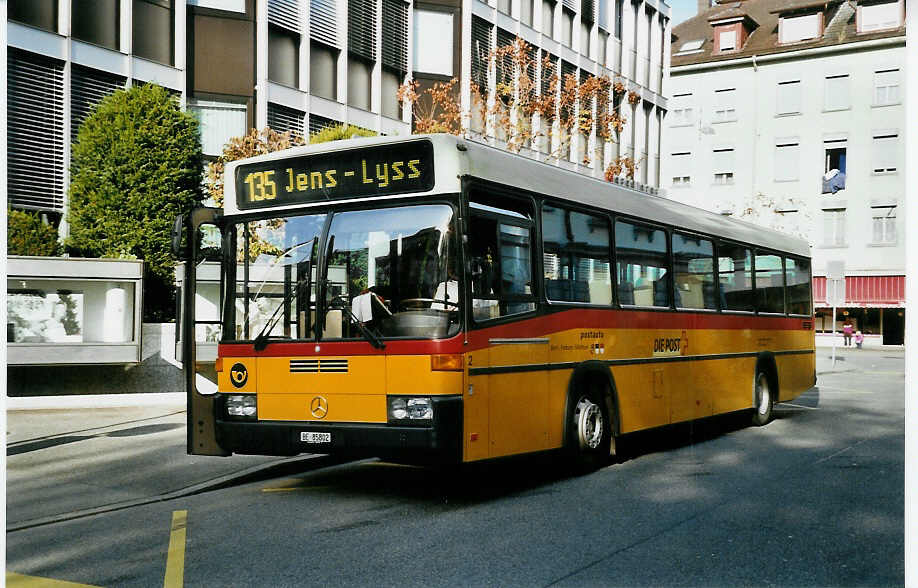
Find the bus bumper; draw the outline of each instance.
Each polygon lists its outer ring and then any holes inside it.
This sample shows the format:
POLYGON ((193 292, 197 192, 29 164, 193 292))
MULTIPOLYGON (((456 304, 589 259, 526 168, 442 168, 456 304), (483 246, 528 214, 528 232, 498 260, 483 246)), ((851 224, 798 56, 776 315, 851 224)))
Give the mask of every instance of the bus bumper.
POLYGON ((330 454, 356 457, 379 457, 393 460, 424 463, 459 463, 462 459, 462 398, 458 396, 432 397, 434 408, 434 420, 430 426, 400 426, 381 423, 327 423, 316 421, 245 421, 225 419, 221 401, 217 404, 217 438, 221 447, 233 453, 255 455, 294 455, 302 453, 330 454), (301 440, 301 434, 306 432, 315 433, 330 433, 331 441, 327 443, 308 443, 301 440))

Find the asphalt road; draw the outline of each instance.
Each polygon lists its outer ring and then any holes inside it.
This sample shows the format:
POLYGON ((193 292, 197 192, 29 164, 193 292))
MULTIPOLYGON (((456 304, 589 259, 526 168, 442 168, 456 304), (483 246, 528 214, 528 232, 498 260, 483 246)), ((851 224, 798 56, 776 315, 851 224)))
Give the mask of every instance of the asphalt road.
MULTIPOLYGON (((53 524, 7 533, 7 571, 19 574, 103 586, 169 585, 181 579, 188 586, 316 585, 403 586, 899 586, 904 583, 903 520, 904 482, 904 352, 853 350, 844 352, 833 373, 821 373, 819 387, 776 410, 776 419, 764 428, 747 428, 736 419, 723 419, 630 438, 627 459, 586 476, 571 476, 549 458, 505 461, 454 475, 372 461, 344 464, 53 524)), ((826 351, 820 350, 820 365, 824 371, 826 351)))

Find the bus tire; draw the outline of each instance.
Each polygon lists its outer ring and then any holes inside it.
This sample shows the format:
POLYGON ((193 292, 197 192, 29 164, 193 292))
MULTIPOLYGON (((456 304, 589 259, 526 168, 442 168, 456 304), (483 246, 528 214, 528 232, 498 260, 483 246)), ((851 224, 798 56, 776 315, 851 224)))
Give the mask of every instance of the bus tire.
POLYGON ((775 388, 768 371, 759 366, 756 370, 754 386, 754 404, 752 416, 752 424, 756 426, 763 426, 767 424, 771 421, 773 415, 774 395, 775 388))
POLYGON ((609 460, 612 437, 612 428, 606 404, 601 395, 594 390, 588 390, 581 392, 575 392, 570 398, 568 413, 568 446, 576 473, 586 473, 596 470, 609 460))

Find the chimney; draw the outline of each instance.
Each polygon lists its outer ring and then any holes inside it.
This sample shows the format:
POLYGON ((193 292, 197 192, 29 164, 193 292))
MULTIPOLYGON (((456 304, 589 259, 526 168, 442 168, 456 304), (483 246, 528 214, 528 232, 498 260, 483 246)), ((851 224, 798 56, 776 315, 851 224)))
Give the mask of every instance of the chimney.
POLYGON ((697 14, 702 14, 710 8, 711 4, 710 0, 697 0, 697 14))

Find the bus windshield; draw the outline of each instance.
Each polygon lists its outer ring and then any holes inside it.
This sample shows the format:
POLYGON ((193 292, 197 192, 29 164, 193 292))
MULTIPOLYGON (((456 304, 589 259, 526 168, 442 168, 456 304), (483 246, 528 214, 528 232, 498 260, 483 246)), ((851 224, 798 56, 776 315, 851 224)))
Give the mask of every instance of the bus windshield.
POLYGON ((435 204, 335 213, 330 226, 323 272, 327 280, 323 339, 349 338, 358 336, 356 321, 385 337, 413 337, 438 338, 454 334, 459 328, 459 288, 452 207, 444 204, 435 204))
POLYGON ((325 243, 319 242, 329 214, 312 214, 250 221, 234 225, 238 243, 233 328, 226 330, 238 340, 266 339, 314 340, 318 332, 324 341, 367 337, 367 331, 381 337, 441 338, 455 334, 459 328, 459 291, 457 253, 452 208, 444 203, 331 213, 332 219, 325 243), (325 254, 321 269, 317 264, 319 250, 325 254), (320 305, 316 295, 324 295, 320 305), (323 316, 317 325, 317 312, 323 316))

